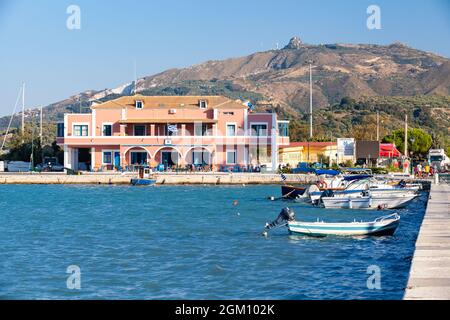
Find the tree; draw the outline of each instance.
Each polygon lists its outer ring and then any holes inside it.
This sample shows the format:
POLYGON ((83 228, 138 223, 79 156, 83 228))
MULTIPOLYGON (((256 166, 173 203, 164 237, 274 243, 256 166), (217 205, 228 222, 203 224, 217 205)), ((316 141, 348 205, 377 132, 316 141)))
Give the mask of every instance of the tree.
POLYGON ((54 124, 44 123, 43 128, 43 133, 42 146, 41 146, 39 134, 40 129, 36 123, 27 123, 25 126, 25 130, 23 134, 20 129, 14 129, 10 132, 10 136, 7 140, 5 148, 8 152, 2 155, 2 159, 16 161, 24 161, 26 162, 31 161, 31 154, 33 151, 33 161, 35 165, 42 162, 42 157, 49 156, 61 156, 61 151, 55 142, 56 136, 55 138, 56 127, 54 124))
POLYGON ((292 120, 290 123, 289 127, 290 137, 291 141, 305 141, 309 136, 309 127, 306 123, 302 123, 298 120, 292 120))
MULTIPOLYGON (((408 131, 408 151, 416 155, 421 155, 423 156, 427 154, 432 145, 432 137, 422 129, 414 128, 410 128, 408 131)), ((404 129, 400 129, 392 132, 391 134, 384 137, 382 141, 389 143, 394 143, 400 152, 404 152, 404 140, 405 136, 404 133, 404 129)))

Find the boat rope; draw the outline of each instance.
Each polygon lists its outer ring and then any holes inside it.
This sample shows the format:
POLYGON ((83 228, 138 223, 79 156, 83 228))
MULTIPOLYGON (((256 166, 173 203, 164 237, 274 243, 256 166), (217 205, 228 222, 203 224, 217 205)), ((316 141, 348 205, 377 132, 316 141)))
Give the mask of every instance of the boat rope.
MULTIPOLYGON (((283 195, 280 197, 275 198, 271 201, 275 201, 283 199, 290 196, 295 190, 295 189, 291 191, 285 195, 283 195)), ((269 197, 270 200, 272 197, 269 197)))
POLYGON ((291 191, 285 195, 282 196, 282 198, 284 198, 290 196, 295 190, 295 189, 291 191))

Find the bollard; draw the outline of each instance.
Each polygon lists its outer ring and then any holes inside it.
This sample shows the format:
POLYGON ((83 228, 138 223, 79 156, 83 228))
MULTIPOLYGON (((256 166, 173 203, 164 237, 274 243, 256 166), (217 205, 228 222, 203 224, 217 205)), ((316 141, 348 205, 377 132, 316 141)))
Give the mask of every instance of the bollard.
POLYGON ((437 173, 436 172, 434 176, 435 178, 435 184, 438 185, 439 185, 439 174, 437 173))

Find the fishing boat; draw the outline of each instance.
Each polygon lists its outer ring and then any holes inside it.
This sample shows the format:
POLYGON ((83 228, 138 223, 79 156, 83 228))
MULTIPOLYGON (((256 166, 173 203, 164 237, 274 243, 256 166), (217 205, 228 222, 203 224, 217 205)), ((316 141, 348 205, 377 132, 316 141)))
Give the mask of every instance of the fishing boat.
POLYGON ((130 183, 134 186, 145 186, 152 185, 156 183, 156 181, 155 179, 137 178, 133 178, 130 183))
POLYGON ((138 173, 138 177, 136 178, 132 178, 130 182, 133 186, 145 186, 152 185, 156 183, 156 179, 152 179, 153 174, 150 168, 139 168, 138 173))
MULTIPOLYGON (((296 221, 294 211, 289 208, 283 208, 277 219, 273 222, 269 224, 266 224, 266 230, 268 230, 279 227, 287 226, 290 234, 297 235, 303 235, 319 237, 323 237, 332 235, 337 236, 385 236, 394 234, 400 222, 400 216, 396 213, 380 217, 370 222, 356 221, 345 223, 340 222, 332 223, 327 223, 323 221, 309 222, 296 221)), ((264 235, 267 235, 267 231, 265 231, 264 235)))
POLYGON ((325 208, 342 209, 393 209, 402 208, 418 196, 417 194, 403 194, 399 193, 381 194, 374 194, 370 191, 365 191, 356 196, 354 195, 348 196, 339 195, 323 196, 319 199, 325 208))
POLYGON ((380 217, 370 222, 356 221, 345 223, 327 223, 322 221, 310 222, 304 222, 296 221, 288 222, 288 229, 291 234, 298 235, 323 236, 335 235, 338 236, 380 236, 393 235, 399 224, 400 216, 396 213, 389 215, 380 217))
MULTIPOLYGON (((353 180, 349 181, 344 190, 323 190, 315 189, 309 191, 310 202, 315 204, 319 203, 321 198, 325 196, 341 197, 345 197, 349 198, 354 197, 360 197, 362 192, 369 191, 373 197, 390 197, 391 195, 395 195, 399 197, 405 196, 416 195, 419 190, 419 186, 413 185, 408 185, 403 181, 396 184, 391 184, 386 181, 372 178, 365 178, 363 179, 353 180)), ((347 181, 345 177, 343 181, 347 181)))

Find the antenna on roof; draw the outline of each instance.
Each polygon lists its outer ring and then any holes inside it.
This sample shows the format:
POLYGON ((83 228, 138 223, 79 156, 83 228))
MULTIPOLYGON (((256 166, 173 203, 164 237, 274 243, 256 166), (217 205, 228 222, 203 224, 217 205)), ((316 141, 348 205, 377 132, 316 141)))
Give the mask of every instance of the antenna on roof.
POLYGON ((137 66, 136 57, 134 60, 134 95, 138 94, 137 93, 137 66))

